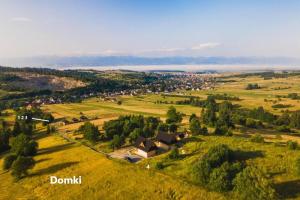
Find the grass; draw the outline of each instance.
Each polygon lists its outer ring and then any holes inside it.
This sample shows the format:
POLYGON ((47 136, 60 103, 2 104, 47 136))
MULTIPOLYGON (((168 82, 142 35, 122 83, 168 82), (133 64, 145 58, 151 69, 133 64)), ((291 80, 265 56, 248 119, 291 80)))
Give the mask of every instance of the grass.
MULTIPOLYGON (((199 137, 194 137, 180 148, 182 158, 177 160, 168 160, 166 154, 142 161, 141 166, 148 162, 152 167, 158 162, 163 162, 167 166, 161 171, 170 175, 191 181, 190 168, 196 160, 200 158, 213 146, 220 144, 225 144, 235 151, 239 152, 238 157, 240 160, 244 161, 249 165, 254 165, 260 168, 268 174, 270 174, 275 183, 275 185, 281 189, 288 183, 296 180, 300 181, 296 176, 297 171, 295 167, 296 159, 300 157, 300 151, 290 150, 285 146, 280 147, 273 144, 275 143, 269 143, 261 144, 250 142, 250 139, 239 136, 228 137, 216 136, 197 136, 199 137)), ((300 192, 298 192, 290 195, 295 195, 300 199, 300 192)))
POLYGON ((39 154, 35 158, 37 163, 30 176, 16 183, 12 179, 11 175, 7 172, 0 171, 0 179, 5 181, 0 181, 0 199, 16 199, 20 198, 29 199, 147 199, 151 198, 160 199, 167 199, 173 197, 185 199, 194 199, 198 198, 213 199, 222 199, 221 195, 215 193, 211 193, 182 181, 160 173, 153 170, 149 170, 144 167, 109 159, 81 145, 69 143, 65 141, 57 136, 48 136, 38 140, 40 148, 39 154), (83 176, 83 181, 82 185, 49 185, 49 175, 53 175, 61 177, 83 176))

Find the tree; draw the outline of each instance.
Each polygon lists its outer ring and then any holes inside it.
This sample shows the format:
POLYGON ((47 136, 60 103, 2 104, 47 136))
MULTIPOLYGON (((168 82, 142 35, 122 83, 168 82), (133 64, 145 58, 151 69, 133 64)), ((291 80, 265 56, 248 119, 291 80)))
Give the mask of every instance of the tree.
POLYGON ((291 127, 299 129, 300 127, 300 111, 296 111, 291 114, 290 123, 291 127))
POLYGON ((36 155, 38 148, 38 143, 36 141, 32 140, 30 140, 25 146, 23 151, 25 156, 32 156, 36 155))
POLYGON ((175 133, 177 131, 178 127, 175 123, 173 123, 169 125, 169 130, 170 132, 175 133))
POLYGON ((215 101, 214 97, 210 96, 208 96, 206 101, 206 109, 202 111, 202 115, 201 115, 203 123, 204 123, 210 126, 214 126, 217 120, 216 114, 217 106, 217 105, 215 101))
MULTIPOLYGON (((124 121, 123 121, 119 119, 115 120, 111 120, 106 122, 104 122, 103 128, 105 131, 105 138, 110 139, 111 139, 115 136, 113 135, 119 135, 123 134, 123 131, 124 121)), ((130 133, 129 131, 128 135, 130 133)))
POLYGON ((124 142, 124 138, 119 136, 120 135, 114 135, 113 139, 110 144, 110 146, 112 149, 116 149, 120 147, 121 147, 124 142))
POLYGON ((158 131, 167 132, 168 132, 169 128, 168 124, 162 123, 160 123, 157 128, 158 131))
POLYGON ((28 136, 24 134, 21 134, 14 138, 13 139, 11 145, 11 152, 15 153, 17 155, 28 156, 32 156, 36 154, 37 152, 38 144, 34 140, 30 140, 29 136, 28 136))
POLYGON ((171 106, 167 112, 167 118, 166 122, 170 124, 171 123, 180 123, 182 120, 182 113, 178 112, 177 111, 175 107, 173 106, 171 106))
POLYGON ((9 133, 3 131, 1 132, 0 133, 0 153, 5 151, 9 149, 10 145, 9 147, 9 133))
POLYGON ((189 120, 190 123, 193 119, 198 119, 198 116, 197 118, 196 114, 193 113, 190 117, 189 120))
POLYGON ((226 128, 234 127, 233 121, 232 120, 232 116, 233 106, 230 102, 226 101, 223 101, 219 106, 219 118, 217 122, 218 125, 228 127, 226 128))
POLYGON ((198 119, 195 118, 191 120, 190 125, 190 131, 191 131, 193 135, 197 135, 201 134, 201 130, 202 132, 200 122, 198 119))
POLYGON ((14 154, 11 154, 7 155, 4 159, 3 165, 3 169, 6 170, 10 169, 13 163, 17 158, 17 155, 14 154))
POLYGON ((135 130, 134 128, 134 132, 133 130, 129 135, 130 142, 133 143, 137 140, 138 137, 142 135, 143 132, 142 131, 140 128, 136 128, 135 130))
POLYGON ((98 140, 100 133, 98 129, 98 127, 97 127, 93 124, 89 122, 85 122, 84 125, 80 126, 79 128, 79 132, 83 134, 85 139, 89 140, 91 142, 96 142, 98 140))
POLYGON ((268 180, 262 171, 257 168, 248 166, 241 173, 237 174, 237 175, 233 182, 234 184, 234 190, 239 199, 244 200, 252 200, 263 199, 267 200, 272 199, 278 199, 275 191, 272 186, 272 185, 268 180))
POLYGON ((20 125, 18 121, 16 121, 14 125, 12 133, 13 133, 13 136, 16 136, 20 134, 21 133, 21 129, 20 125))
POLYGON ((246 90, 260 89, 260 86, 256 83, 253 84, 249 83, 246 88, 246 90))
POLYGON ((13 163, 11 167, 12 171, 12 175, 18 180, 23 176, 27 176, 28 172, 27 172, 28 170, 33 168, 35 164, 35 162, 32 157, 30 157, 18 156, 18 157, 13 163))

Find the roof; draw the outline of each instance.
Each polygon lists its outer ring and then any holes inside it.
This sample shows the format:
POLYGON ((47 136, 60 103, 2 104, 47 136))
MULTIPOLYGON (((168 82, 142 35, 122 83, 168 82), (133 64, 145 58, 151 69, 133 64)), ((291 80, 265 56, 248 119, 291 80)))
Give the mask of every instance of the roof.
POLYGON ((185 134, 184 132, 177 132, 175 135, 181 138, 184 138, 185 134))
POLYGON ((159 132, 156 137, 157 140, 164 143, 169 144, 175 143, 176 141, 176 135, 174 134, 170 134, 163 132, 159 132))
POLYGON ((149 152, 153 150, 157 149, 157 148, 154 142, 150 140, 140 136, 140 138, 139 136, 135 143, 135 147, 142 150, 146 152, 149 152))

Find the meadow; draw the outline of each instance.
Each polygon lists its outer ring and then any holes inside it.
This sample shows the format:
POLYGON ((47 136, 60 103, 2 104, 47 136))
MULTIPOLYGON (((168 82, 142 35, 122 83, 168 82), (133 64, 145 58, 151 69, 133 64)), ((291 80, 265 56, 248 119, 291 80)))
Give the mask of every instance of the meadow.
POLYGON ((151 169, 149 171, 145 166, 133 165, 123 161, 108 159, 104 156, 83 146, 76 143, 70 143, 57 136, 50 136, 40 135, 39 144, 39 152, 35 159, 37 163, 33 170, 31 171, 30 176, 15 183, 8 172, 0 171, 1 182, 0 183, 0 199, 97 199, 147 199, 155 197, 155 199, 175 199, 173 198, 190 199, 202 198, 209 199, 223 199, 222 195, 215 193, 211 193, 197 187, 189 184, 179 179, 175 179, 151 169), (81 185, 49 185, 49 175, 60 177, 82 176, 83 180, 81 185))

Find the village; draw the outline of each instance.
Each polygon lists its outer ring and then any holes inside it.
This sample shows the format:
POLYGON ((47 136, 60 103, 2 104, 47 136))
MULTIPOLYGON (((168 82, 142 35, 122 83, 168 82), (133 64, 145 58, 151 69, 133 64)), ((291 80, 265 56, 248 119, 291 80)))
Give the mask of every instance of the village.
MULTIPOLYGON (((127 95, 134 96, 148 94, 163 94, 167 95, 175 91, 191 91, 208 90, 212 89, 216 86, 217 82, 218 74, 214 73, 203 73, 203 74, 191 72, 160 72, 155 74, 158 78, 158 81, 154 81, 149 83, 132 84, 130 88, 122 90, 105 92, 91 92, 86 94, 78 95, 71 95, 70 99, 77 101, 80 101, 87 98, 96 97, 103 101, 108 101, 117 102, 117 96, 127 95)), ((25 102, 27 107, 35 107, 43 105, 56 104, 62 104, 67 103, 61 95, 55 95, 47 96, 39 96, 25 102)), ((181 95, 186 95, 183 93, 179 92, 177 93, 181 95)))

